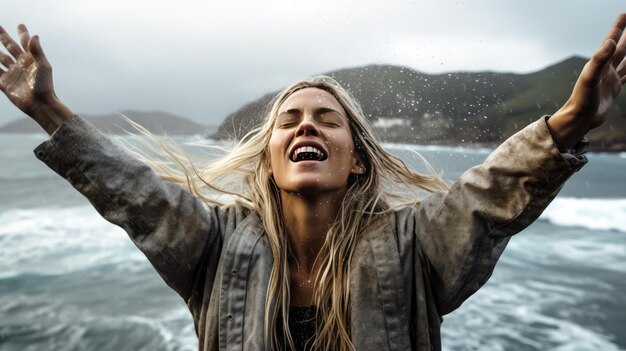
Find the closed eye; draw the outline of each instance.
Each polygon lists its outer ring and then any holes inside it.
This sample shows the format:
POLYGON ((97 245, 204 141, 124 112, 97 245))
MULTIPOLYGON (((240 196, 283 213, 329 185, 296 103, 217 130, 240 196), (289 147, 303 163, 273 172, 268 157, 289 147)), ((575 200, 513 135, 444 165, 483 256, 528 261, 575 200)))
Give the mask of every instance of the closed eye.
POLYGON ((341 119, 340 115, 333 113, 326 113, 320 116, 320 122, 325 125, 336 127, 340 127, 342 125, 341 123, 341 119))
POLYGON ((286 128, 291 127, 297 124, 299 122, 292 116, 290 116, 286 118, 279 118, 276 125, 279 128, 286 128))
POLYGON ((330 122, 326 122, 322 124, 333 127, 340 127, 341 125, 336 123, 330 122))

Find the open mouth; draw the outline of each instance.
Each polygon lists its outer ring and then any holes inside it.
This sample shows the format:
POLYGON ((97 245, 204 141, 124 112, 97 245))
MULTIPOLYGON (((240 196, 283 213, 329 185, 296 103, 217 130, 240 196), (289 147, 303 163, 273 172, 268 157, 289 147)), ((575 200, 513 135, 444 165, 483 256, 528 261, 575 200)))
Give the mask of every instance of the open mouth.
POLYGON ((323 161, 327 159, 326 153, 313 146, 303 146, 295 149, 291 156, 291 160, 294 162, 305 161, 323 161))

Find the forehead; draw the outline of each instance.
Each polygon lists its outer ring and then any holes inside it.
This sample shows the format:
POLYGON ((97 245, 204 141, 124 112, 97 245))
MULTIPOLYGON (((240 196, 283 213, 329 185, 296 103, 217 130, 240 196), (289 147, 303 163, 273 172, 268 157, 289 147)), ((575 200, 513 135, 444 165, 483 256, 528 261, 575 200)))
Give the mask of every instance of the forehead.
POLYGON ((312 109, 324 107, 333 109, 342 113, 345 117, 345 112, 342 106, 334 96, 326 91, 318 88, 314 88, 306 88, 299 90, 292 94, 284 101, 279 109, 279 114, 284 111, 291 109, 312 109))

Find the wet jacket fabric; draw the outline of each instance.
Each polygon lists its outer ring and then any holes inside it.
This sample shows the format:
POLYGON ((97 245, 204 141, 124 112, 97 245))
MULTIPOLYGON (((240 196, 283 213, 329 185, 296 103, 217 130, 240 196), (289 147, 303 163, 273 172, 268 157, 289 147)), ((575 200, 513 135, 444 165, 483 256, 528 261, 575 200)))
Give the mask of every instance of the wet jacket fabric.
MULTIPOLYGON (((560 153, 555 146, 543 117, 508 139, 489 156, 484 163, 467 171, 447 191, 432 194, 415 207, 402 209, 379 217, 363 234, 352 260, 351 291, 351 337, 357 350, 441 350, 440 331, 442 316, 453 311, 486 282, 510 237, 534 221, 554 197, 568 178, 588 161, 582 154, 560 153)), ((265 346, 263 338, 265 302, 273 259, 259 216, 234 206, 224 208, 208 207, 177 185, 159 179, 149 167, 134 158, 79 117, 75 116, 64 122, 50 138, 35 149, 35 155, 85 195, 103 217, 125 229, 134 243, 147 257, 168 285, 185 300, 193 317, 201 350, 262 350, 265 346)))

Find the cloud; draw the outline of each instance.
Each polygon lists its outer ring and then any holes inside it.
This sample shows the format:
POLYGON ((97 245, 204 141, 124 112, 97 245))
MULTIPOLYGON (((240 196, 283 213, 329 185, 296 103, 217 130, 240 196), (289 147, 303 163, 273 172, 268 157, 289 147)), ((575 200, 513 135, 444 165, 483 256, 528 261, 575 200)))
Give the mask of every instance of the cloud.
MULTIPOLYGON (((19 22, 27 23, 32 33, 38 33, 55 70, 55 82, 59 96, 76 112, 102 113, 126 109, 163 110, 187 116, 204 123, 218 124, 229 112, 267 92, 278 89, 298 79, 335 69, 373 63, 399 64, 427 72, 442 72, 460 70, 487 70, 525 72, 539 69, 571 55, 591 55, 622 6, 618 0, 601 0, 574 4, 564 0, 519 2, 495 0, 477 2, 463 1, 413 1, 375 2, 322 0, 313 2, 291 1, 187 1, 139 0, 125 2, 64 0, 46 2, 23 0, 3 4, 2 17, 8 20, 0 24, 12 32, 19 22)), ((0 102, 0 124, 20 114, 6 99, 0 102)))

